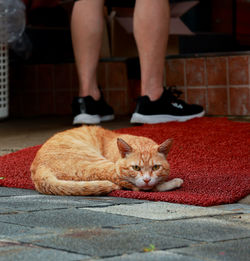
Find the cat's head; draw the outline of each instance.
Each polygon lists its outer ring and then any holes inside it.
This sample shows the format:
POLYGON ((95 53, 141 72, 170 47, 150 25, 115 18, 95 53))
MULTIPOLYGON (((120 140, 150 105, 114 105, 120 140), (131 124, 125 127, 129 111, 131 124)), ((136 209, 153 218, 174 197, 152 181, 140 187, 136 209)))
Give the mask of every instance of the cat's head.
POLYGON ((153 143, 149 143, 145 142, 137 144, 129 144, 121 138, 117 138, 117 144, 121 157, 121 159, 117 162, 117 166, 119 170, 120 177, 126 181, 130 182, 141 190, 149 190, 153 188, 157 185, 163 182, 167 179, 169 173, 170 167, 166 157, 170 149, 172 144, 172 140, 168 139, 159 145, 153 143))

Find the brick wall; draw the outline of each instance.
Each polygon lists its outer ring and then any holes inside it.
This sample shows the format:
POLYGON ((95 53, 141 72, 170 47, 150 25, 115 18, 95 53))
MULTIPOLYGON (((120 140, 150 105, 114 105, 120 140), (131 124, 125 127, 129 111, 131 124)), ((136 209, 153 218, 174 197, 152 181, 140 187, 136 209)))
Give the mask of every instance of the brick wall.
MULTIPOLYGON (((170 58, 166 60, 166 78, 165 80, 167 85, 175 85, 179 89, 183 91, 182 98, 191 103, 195 103, 203 105, 208 115, 250 115, 250 55, 241 55, 237 56, 230 56, 195 58, 170 58)), ((78 83, 75 65, 70 63, 65 64, 11 65, 10 70, 10 116, 64 115, 71 115, 71 102, 74 96, 77 96, 78 88, 78 83)), ((104 95, 109 104, 113 107, 117 115, 127 115, 133 112, 135 105, 135 98, 139 95, 140 89, 139 72, 134 73, 131 77, 131 62, 119 61, 104 61, 100 62, 98 72, 98 80, 103 89, 104 95)))
MULTIPOLYGON (((29 64, 25 65, 21 64, 12 65, 10 69, 10 116, 25 116, 48 115, 71 115, 71 104, 73 97, 78 95, 78 80, 75 65, 70 63, 65 64, 29 64)), ((107 62, 100 62, 98 70, 98 80, 107 101, 114 109, 117 115, 127 115, 133 111, 135 104, 133 97, 139 90, 138 81, 129 78, 127 67, 127 61, 111 61, 107 62), (137 86, 137 92, 135 90, 132 86, 137 86)))
POLYGON ((195 103, 203 105, 208 115, 250 115, 250 55, 240 55, 238 56, 229 56, 197 58, 175 59, 168 59, 166 62, 166 85, 176 85, 179 89, 183 91, 183 99, 190 103, 195 103))

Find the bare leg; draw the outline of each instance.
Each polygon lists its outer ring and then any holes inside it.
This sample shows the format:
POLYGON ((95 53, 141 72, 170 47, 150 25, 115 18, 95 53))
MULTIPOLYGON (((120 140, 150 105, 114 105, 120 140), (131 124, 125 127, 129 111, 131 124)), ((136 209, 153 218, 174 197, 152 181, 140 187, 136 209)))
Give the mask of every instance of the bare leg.
POLYGON ((83 0, 75 2, 73 9, 71 25, 72 39, 79 81, 79 96, 82 97, 90 95, 96 100, 100 99, 100 93, 97 86, 97 78, 96 74, 99 58, 100 51, 102 42, 103 24, 103 10, 104 0, 83 0))
POLYGON ((163 81, 165 57, 169 30, 169 4, 168 0, 136 0, 136 3, 134 15, 134 32, 139 52, 141 69, 141 95, 148 95, 151 100, 157 100, 161 95, 163 91, 163 81))

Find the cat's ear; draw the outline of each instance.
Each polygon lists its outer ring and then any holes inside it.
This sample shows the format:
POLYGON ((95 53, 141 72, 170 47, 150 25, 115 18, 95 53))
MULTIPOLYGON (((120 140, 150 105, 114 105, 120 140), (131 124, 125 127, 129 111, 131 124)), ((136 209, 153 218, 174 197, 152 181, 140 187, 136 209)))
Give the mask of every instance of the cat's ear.
POLYGON ((166 157, 170 150, 172 145, 173 141, 172 139, 168 139, 164 141, 164 142, 160 144, 158 148, 158 152, 164 154, 165 156, 166 157))
POLYGON ((123 139, 119 138, 117 140, 117 145, 119 150, 122 157, 122 158, 126 157, 126 155, 132 152, 132 148, 127 142, 126 143, 123 139))

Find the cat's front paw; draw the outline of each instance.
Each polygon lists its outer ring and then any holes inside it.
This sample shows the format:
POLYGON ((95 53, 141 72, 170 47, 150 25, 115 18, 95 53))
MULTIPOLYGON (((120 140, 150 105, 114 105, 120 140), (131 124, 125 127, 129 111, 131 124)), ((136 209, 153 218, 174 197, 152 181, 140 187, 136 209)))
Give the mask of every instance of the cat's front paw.
POLYGON ((178 188, 183 184, 183 180, 179 178, 176 178, 167 182, 165 182, 161 184, 156 187, 156 191, 160 191, 161 192, 171 190, 177 188, 178 188))
POLYGON ((112 185, 112 190, 121 190, 122 189, 119 185, 115 184, 112 185))
POLYGON ((175 184, 176 188, 181 187, 181 185, 182 185, 184 181, 180 178, 176 178, 172 180, 175 184))

